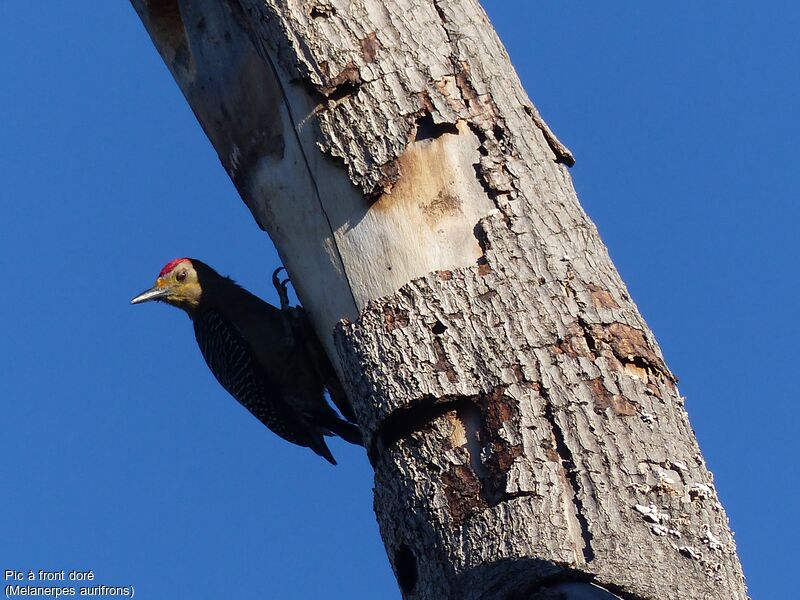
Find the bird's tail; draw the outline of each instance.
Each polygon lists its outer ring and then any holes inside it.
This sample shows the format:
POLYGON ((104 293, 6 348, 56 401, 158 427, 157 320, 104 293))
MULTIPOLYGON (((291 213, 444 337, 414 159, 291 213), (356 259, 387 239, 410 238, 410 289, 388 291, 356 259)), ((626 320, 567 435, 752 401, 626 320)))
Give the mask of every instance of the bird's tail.
POLYGON ((316 433, 309 446, 315 453, 324 458, 333 465, 338 465, 326 443, 322 435, 316 433))
POLYGON ((334 414, 313 434, 308 446, 317 454, 323 457, 333 465, 337 464, 325 441, 323 435, 337 435, 343 439, 353 444, 364 446, 360 430, 357 425, 340 418, 334 414))
POLYGON ((363 446, 364 444, 362 436, 359 427, 355 424, 342 419, 335 415, 334 415, 323 425, 334 434, 340 437, 346 441, 353 444, 363 446))

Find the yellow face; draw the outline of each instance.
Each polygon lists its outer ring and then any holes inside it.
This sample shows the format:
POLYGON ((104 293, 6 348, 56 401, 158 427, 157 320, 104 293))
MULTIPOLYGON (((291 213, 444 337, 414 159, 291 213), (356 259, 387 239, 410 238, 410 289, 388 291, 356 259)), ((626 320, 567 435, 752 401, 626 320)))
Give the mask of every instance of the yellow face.
POLYGON ((198 306, 202 292, 196 271, 190 259, 184 258, 171 261, 161 271, 153 287, 132 299, 130 303, 135 304, 156 300, 165 302, 185 310, 190 310, 198 306))

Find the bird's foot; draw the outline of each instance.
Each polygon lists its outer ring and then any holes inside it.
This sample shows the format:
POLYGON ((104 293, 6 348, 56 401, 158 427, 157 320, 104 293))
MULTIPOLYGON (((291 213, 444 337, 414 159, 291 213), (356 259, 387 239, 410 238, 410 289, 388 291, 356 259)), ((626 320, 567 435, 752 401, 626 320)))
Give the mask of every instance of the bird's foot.
POLYGON ((296 342, 294 333, 295 323, 298 317, 298 313, 299 309, 290 307, 287 287, 287 283, 291 280, 288 277, 282 280, 278 276, 281 271, 286 271, 285 267, 280 267, 273 272, 272 279, 273 284, 276 289, 279 296, 283 324, 285 336, 285 343, 287 347, 293 347, 296 342))
POLYGON ((278 275, 281 271, 286 271, 285 267, 280 267, 273 272, 272 278, 272 282, 278 293, 280 301, 280 306, 282 311, 285 311, 289 309, 289 302, 287 284, 290 280, 288 277, 281 281, 278 275))

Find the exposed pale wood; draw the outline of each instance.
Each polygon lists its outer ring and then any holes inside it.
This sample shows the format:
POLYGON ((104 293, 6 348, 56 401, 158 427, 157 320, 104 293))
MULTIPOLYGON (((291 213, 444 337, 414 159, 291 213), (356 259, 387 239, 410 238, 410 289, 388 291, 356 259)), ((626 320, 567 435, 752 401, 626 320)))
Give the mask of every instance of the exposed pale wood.
POLYGON ((590 221, 579 207, 566 166, 574 159, 546 126, 529 100, 480 6, 473 0, 131 0, 255 218, 272 236, 329 352, 338 363, 364 431, 375 470, 375 507, 384 542, 406 598, 546 598, 558 579, 566 599, 598 591, 561 581, 589 577, 622 598, 746 598, 745 586, 727 520, 692 433, 675 382, 590 221))

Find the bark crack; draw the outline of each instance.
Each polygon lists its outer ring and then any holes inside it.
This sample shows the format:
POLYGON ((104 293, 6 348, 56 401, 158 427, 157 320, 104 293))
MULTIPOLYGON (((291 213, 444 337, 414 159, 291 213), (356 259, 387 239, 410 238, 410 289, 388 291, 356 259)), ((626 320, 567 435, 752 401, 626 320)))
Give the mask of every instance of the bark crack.
MULTIPOLYGON (((440 0, 434 0, 433 5, 441 22, 442 28, 445 34, 448 44, 452 46, 453 40, 449 28, 447 27, 448 19, 440 3, 440 0)), ((453 56, 451 55, 451 60, 453 60, 453 56)))
MULTIPOLYGON (((315 173, 311 166, 305 148, 295 125, 297 121, 293 113, 292 106, 276 65, 269 52, 262 47, 257 47, 258 52, 269 66, 275 79, 277 86, 280 91, 289 119, 292 133, 295 138, 308 177, 314 189, 314 194, 329 230, 331 238, 331 244, 334 249, 344 277, 354 309, 358 310, 358 306, 341 250, 337 241, 331 219, 322 199, 315 173)), ((231 2, 238 5, 242 9, 239 0, 231 0, 231 2)))
POLYGON ((581 550, 584 560, 588 563, 594 559, 594 552, 591 545, 592 536, 581 498, 581 488, 573 456, 554 412, 554 407, 547 388, 541 385, 540 394, 545 402, 544 415, 552 429, 553 440, 563 476, 572 492, 571 503, 574 508, 574 516, 580 530, 580 536, 582 544, 581 550))
POLYGON ((491 506, 493 497, 497 493, 492 488, 489 474, 483 462, 483 443, 485 436, 482 424, 483 419, 480 409, 470 402, 463 404, 456 414, 459 421, 463 424, 466 435, 466 450, 469 456, 471 468, 481 484, 481 494, 491 506))

